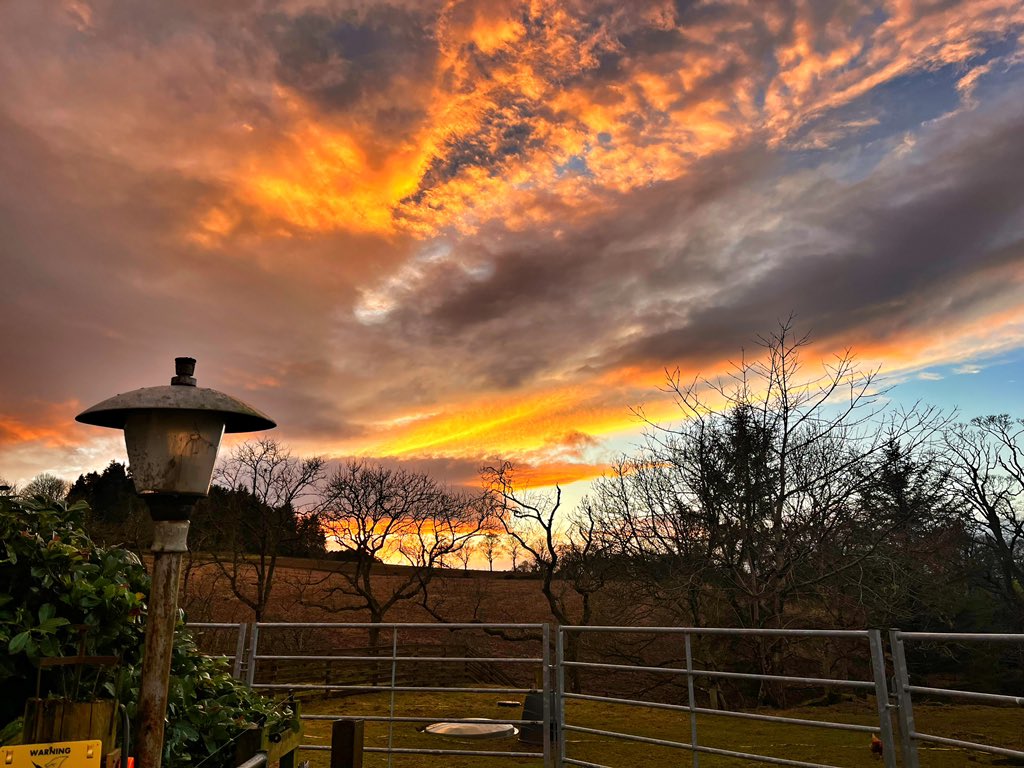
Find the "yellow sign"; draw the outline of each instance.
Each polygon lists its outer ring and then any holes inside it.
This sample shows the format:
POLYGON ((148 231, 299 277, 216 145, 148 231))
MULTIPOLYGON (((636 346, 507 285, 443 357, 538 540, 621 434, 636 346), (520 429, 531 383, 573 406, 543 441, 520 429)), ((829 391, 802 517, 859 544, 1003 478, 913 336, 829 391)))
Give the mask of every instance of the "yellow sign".
POLYGON ((102 742, 97 740, 36 744, 0 747, 1 758, 0 768, 100 768, 102 757, 102 742))

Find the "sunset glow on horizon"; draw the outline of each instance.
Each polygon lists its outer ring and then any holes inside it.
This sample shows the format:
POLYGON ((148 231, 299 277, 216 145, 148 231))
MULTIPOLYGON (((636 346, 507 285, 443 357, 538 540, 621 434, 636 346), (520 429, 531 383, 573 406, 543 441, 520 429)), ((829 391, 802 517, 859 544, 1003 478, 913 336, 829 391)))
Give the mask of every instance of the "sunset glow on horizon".
POLYGON ((896 400, 1024 416, 1024 8, 1012 0, 758 3, 572 0, 246 0, 209 4, 185 0, 43 0, 0 5, 0 180, 4 360, 0 386, 0 478, 20 483, 45 470, 70 479, 124 456, 114 439, 72 422, 81 406, 133 388, 166 383, 175 355, 196 356, 198 383, 235 394, 271 415, 281 426, 273 434, 297 452, 384 460, 425 469, 450 482, 473 485, 480 467, 511 459, 534 487, 593 479, 641 438, 645 422, 679 418, 665 387, 666 371, 715 378, 788 315, 813 336, 809 364, 850 348, 868 369, 879 367, 896 400))

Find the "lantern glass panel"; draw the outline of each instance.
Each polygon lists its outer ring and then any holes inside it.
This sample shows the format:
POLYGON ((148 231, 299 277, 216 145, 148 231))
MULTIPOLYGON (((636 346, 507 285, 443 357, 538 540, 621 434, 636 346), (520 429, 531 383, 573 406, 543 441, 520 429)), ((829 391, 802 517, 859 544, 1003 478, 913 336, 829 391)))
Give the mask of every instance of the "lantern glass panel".
POLYGON ((129 415, 124 428, 125 439, 133 481, 139 494, 173 494, 203 496, 208 494, 218 450, 225 426, 223 416, 214 413, 168 409, 136 412, 129 415))

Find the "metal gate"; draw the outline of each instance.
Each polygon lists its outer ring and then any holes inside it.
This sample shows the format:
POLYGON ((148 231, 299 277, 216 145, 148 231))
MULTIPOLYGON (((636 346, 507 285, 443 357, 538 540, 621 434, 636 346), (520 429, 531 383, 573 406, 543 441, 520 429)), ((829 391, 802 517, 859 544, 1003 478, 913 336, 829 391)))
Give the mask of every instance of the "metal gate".
MULTIPOLYGON (((551 686, 550 629, 549 624, 413 623, 288 623, 261 622, 252 625, 245 679, 253 688, 272 692, 318 692, 327 694, 388 693, 390 710, 387 715, 361 715, 356 719, 387 724, 387 746, 366 746, 364 752, 387 754, 389 767, 393 755, 453 755, 500 758, 534 758, 548 767, 553 765, 551 686), (397 693, 476 694, 523 696, 541 691, 543 705, 539 718, 514 717, 486 719, 493 725, 535 726, 541 730, 540 751, 523 749, 498 750, 401 747, 394 745, 396 725, 430 724, 440 719, 447 723, 480 723, 480 718, 464 717, 412 716, 401 714, 396 705, 397 693), (458 652, 429 654, 405 652, 405 637, 421 637, 436 632, 495 633, 516 633, 535 638, 541 652, 536 655, 462 655, 458 652), (452 664, 533 667, 540 686, 512 685, 508 676, 504 684, 480 685, 427 685, 403 679, 404 667, 414 666, 419 674, 432 665, 449 668, 452 664), (296 630, 311 630, 320 632, 361 630, 386 635, 388 640, 360 653, 350 647, 339 647, 326 654, 314 644, 312 651, 281 653, 263 650, 270 644, 274 633, 292 632, 296 630), (311 682, 304 680, 267 682, 268 666, 287 664, 367 665, 385 670, 385 678, 368 683, 311 682)), ((306 721, 333 721, 347 717, 343 712, 300 715, 306 721)), ((302 749, 329 751, 331 746, 322 744, 303 744, 302 749)))
MULTIPOLYGON (((697 715, 717 716, 784 724, 858 732, 875 735, 880 741, 886 768, 896 768, 893 733, 890 718, 881 635, 879 631, 736 629, 713 628, 564 626, 559 629, 556 659, 559 709, 558 718, 564 733, 583 733, 692 752, 693 768, 698 768, 700 755, 707 754, 750 760, 763 763, 811 768, 839 768, 831 764, 794 760, 776 756, 756 754, 701 744, 698 738, 697 715), (871 679, 834 679, 777 674, 748 673, 695 668, 693 664, 693 638, 701 636, 800 638, 839 638, 866 642, 869 651, 871 679), (700 678, 743 680, 862 690, 874 694, 879 724, 872 726, 697 707, 695 695, 695 680, 700 678), (689 713, 689 741, 655 738, 619 731, 573 725, 566 716, 565 703, 573 700, 599 702, 637 707, 651 707, 689 713), (597 633, 625 635, 657 634, 680 638, 683 666, 650 666, 581 661, 567 658, 566 650, 570 636, 592 635, 597 633), (565 674, 567 669, 586 669, 607 672, 642 673, 685 677, 688 691, 688 703, 684 705, 565 691, 565 674)), ((582 766, 586 768, 610 768, 602 764, 574 758, 566 752, 566 738, 560 740, 560 764, 582 766)))
POLYGON ((1024 758, 1024 751, 1008 749, 992 745, 935 735, 918 731, 915 724, 913 709, 913 696, 957 699, 995 705, 1024 706, 1024 697, 916 685, 912 685, 907 663, 905 642, 918 643, 932 641, 974 644, 1009 643, 1024 644, 1024 634, 912 632, 903 632, 899 630, 890 630, 890 640, 894 669, 894 684, 900 727, 900 741, 902 764, 906 768, 919 768, 918 743, 927 743, 959 748, 1018 759, 1024 758))

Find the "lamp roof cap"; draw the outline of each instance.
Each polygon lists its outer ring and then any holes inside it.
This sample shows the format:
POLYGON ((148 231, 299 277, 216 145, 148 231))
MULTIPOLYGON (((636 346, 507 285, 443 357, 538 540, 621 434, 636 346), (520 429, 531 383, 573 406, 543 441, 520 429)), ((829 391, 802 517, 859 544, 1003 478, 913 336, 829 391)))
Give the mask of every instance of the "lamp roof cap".
POLYGON ((224 420, 226 433, 259 431, 274 428, 276 423, 260 411, 238 399, 217 390, 195 387, 194 369, 196 361, 192 358, 176 358, 176 374, 169 385, 142 388, 116 395, 92 406, 76 416, 77 422, 103 427, 123 429, 129 414, 155 410, 195 411, 220 414, 224 420))

